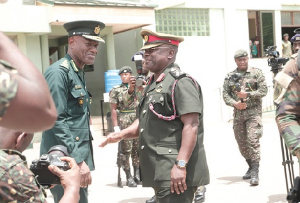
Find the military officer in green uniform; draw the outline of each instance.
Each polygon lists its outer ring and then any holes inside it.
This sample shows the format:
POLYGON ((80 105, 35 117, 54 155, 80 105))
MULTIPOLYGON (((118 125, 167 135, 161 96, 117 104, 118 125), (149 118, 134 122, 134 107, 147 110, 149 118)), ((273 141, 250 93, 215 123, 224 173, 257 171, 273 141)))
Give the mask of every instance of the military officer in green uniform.
POLYGON ((249 167, 246 173, 243 177, 243 179, 250 179, 250 185, 259 185, 259 179, 258 175, 259 171, 260 153, 260 144, 259 140, 263 133, 263 127, 261 118, 262 116, 262 99, 267 93, 267 87, 264 75, 260 69, 248 66, 248 61, 249 59, 247 51, 240 49, 235 52, 234 57, 237 67, 234 71, 228 73, 224 81, 223 88, 223 98, 227 106, 234 107, 233 115, 234 113, 233 127, 235 138, 238 144, 241 155, 244 157, 249 167))
MULTIPOLYGON (((128 91, 128 83, 130 79, 132 72, 132 68, 128 66, 124 66, 119 70, 119 74, 121 78, 122 82, 121 84, 116 86, 110 91, 109 95, 109 99, 111 111, 111 115, 112 121, 114 128, 114 132, 119 132, 120 130, 125 128, 132 124, 136 118, 136 108, 138 103, 137 100, 125 100, 123 93, 128 91)), ((138 155, 137 150, 133 150, 133 145, 138 145, 138 139, 131 140, 123 140, 119 143, 121 152, 118 154, 124 157, 117 157, 122 160, 122 167, 126 175, 126 181, 127 179, 126 185, 129 187, 137 187, 137 182, 138 184, 140 180, 139 173, 139 159, 138 155), (130 167, 129 161, 130 155, 132 159, 132 163, 134 171, 134 177, 132 177, 130 167)))
MULTIPOLYGON (((90 99, 86 86, 83 69, 85 65, 89 65, 93 64, 98 51, 99 42, 104 42, 100 37, 100 32, 105 26, 102 22, 94 21, 75 21, 66 23, 65 22, 64 27, 68 33, 68 51, 65 57, 50 66, 45 73, 45 77, 48 84, 58 112, 58 117, 54 127, 44 132, 43 133, 40 149, 40 154, 45 154, 52 146, 59 145, 64 145, 67 149, 70 156, 74 158, 79 166, 81 171, 80 190, 80 203, 88 202, 87 193, 87 187, 91 184, 92 180, 90 171, 95 169, 93 157, 92 141, 92 137, 90 129, 90 113, 89 109, 90 99)), ((64 192, 63 188, 58 185, 51 189, 55 202, 59 202, 64 192)))
POLYGON ((144 92, 137 111, 137 115, 138 119, 130 126, 117 133, 110 134, 99 146, 102 147, 109 143, 117 142, 123 139, 127 139, 134 138, 139 136, 139 153, 142 176, 142 185, 145 187, 152 187, 155 192, 157 203, 189 203, 193 202, 194 194, 198 186, 209 184, 209 174, 203 142, 203 105, 201 89, 197 82, 188 75, 182 72, 177 65, 174 64, 179 44, 185 39, 177 36, 154 32, 149 30, 143 29, 141 35, 145 42, 143 47, 145 64, 146 69, 153 73, 144 92))

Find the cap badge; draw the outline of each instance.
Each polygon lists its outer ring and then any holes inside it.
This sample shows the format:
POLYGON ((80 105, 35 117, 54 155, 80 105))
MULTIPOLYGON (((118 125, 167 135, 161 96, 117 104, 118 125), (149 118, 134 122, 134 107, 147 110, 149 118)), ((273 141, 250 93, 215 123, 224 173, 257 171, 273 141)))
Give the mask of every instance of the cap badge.
POLYGON ((295 39, 295 41, 299 41, 300 40, 300 36, 297 36, 295 39))
POLYGON ((147 35, 145 35, 144 38, 145 43, 147 43, 149 39, 149 36, 147 35))
POLYGON ((95 26, 94 33, 98 35, 100 32, 100 26, 99 24, 96 28, 95 26))

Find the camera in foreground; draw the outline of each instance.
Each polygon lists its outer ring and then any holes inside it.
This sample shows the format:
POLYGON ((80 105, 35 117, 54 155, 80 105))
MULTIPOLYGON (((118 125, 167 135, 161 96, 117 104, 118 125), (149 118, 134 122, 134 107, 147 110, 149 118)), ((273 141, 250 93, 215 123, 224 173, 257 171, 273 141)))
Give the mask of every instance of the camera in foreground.
POLYGON ((51 147, 47 154, 43 154, 39 159, 32 161, 32 164, 30 165, 30 169, 35 175, 39 183, 43 186, 49 187, 50 185, 55 184, 60 184, 60 180, 58 176, 54 175, 48 168, 49 165, 53 165, 56 166, 62 170, 66 171, 66 170, 70 169, 68 162, 60 160, 60 157, 69 156, 68 152, 66 147, 61 145, 58 145, 51 147))

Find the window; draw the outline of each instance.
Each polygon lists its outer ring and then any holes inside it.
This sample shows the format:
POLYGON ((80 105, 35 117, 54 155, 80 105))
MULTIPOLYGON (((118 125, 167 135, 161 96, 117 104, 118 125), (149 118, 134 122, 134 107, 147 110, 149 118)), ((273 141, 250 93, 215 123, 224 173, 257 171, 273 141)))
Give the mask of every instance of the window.
POLYGON ((283 11, 285 12, 281 12, 281 22, 283 26, 300 26, 300 12, 289 12, 283 11))
POLYGON ((159 10, 155 11, 156 24, 156 28, 157 32, 159 32, 181 36, 210 36, 209 21, 209 9, 180 8, 172 8, 168 9, 159 10))

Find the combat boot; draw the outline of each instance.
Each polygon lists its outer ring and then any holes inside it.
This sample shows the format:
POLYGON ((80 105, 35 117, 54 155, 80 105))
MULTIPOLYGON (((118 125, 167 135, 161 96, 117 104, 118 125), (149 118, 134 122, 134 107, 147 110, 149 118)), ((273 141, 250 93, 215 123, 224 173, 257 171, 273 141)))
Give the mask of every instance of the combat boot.
POLYGON ((259 169, 259 163, 257 162, 252 162, 251 167, 252 167, 251 174, 251 178, 250 183, 253 187, 254 186, 259 184, 259 175, 258 177, 259 169))
POLYGON ((126 178, 127 181, 126 184, 128 187, 137 187, 137 185, 132 176, 130 170, 125 170, 126 178))
POLYGON ((135 184, 139 184, 137 185, 141 184, 140 176, 140 172, 139 167, 135 166, 133 167, 134 171, 134 177, 133 175, 134 181, 137 183, 135 184))
POLYGON ((251 177, 251 169, 252 169, 251 165, 251 161, 252 160, 248 159, 246 161, 249 167, 248 170, 243 177, 244 180, 252 178, 251 177))

